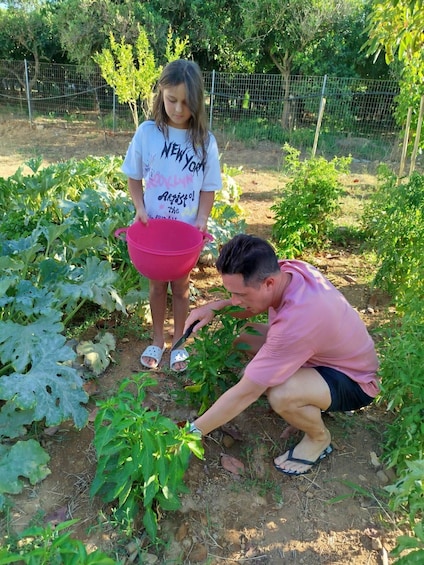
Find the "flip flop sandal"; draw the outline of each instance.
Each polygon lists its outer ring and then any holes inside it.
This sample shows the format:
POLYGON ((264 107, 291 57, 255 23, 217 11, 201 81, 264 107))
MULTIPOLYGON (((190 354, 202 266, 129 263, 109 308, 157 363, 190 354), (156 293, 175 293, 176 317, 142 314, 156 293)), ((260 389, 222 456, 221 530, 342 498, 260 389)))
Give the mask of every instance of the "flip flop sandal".
POLYGON ((166 350, 166 346, 163 347, 163 349, 157 346, 149 345, 143 352, 140 357, 140 363, 145 367, 149 369, 157 369, 162 359, 163 354, 166 350), (143 361, 143 357, 149 357, 154 359, 156 363, 152 365, 150 365, 143 361))
POLYGON ((182 372, 186 370, 186 368, 182 369, 174 369, 174 365, 177 363, 186 361, 189 357, 189 355, 186 349, 175 349, 171 351, 170 356, 170 369, 173 371, 178 372, 182 372))
POLYGON ((291 448, 288 453, 287 461, 295 462, 310 466, 307 470, 303 471, 291 470, 282 469, 282 468, 275 464, 274 465, 277 471, 287 475, 294 476, 298 476, 306 474, 310 472, 312 468, 333 451, 331 443, 327 448, 326 447, 315 461, 312 461, 293 457, 293 452, 295 447, 291 448))

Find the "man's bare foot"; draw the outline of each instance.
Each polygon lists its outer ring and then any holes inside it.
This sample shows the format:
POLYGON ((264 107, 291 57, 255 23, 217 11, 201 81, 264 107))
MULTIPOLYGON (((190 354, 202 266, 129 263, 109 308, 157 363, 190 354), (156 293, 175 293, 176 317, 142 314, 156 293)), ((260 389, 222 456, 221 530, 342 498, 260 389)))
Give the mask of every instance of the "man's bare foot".
POLYGON ((314 465, 331 453, 332 449, 330 443, 331 437, 329 432, 322 441, 313 441, 306 435, 300 443, 275 459, 274 462, 276 469, 283 473, 291 475, 301 475, 309 472, 314 465))

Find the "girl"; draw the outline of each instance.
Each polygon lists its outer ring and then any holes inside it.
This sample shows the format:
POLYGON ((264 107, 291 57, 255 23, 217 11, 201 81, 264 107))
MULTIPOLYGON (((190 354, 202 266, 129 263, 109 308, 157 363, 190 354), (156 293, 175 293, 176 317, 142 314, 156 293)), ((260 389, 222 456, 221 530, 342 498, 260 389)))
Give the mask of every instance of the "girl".
MULTIPOLYGON (((153 107, 153 120, 144 121, 137 130, 130 144, 121 170, 127 175, 130 194, 136 210, 135 221, 147 223, 149 218, 162 218, 179 220, 194 225, 205 233, 209 215, 213 205, 215 191, 221 189, 222 185, 217 144, 214 135, 208 131, 204 101, 204 88, 202 74, 197 64, 187 60, 177 60, 168 64, 164 69, 159 80, 153 107)), ((150 304, 153 326, 153 343, 144 350, 140 359, 142 365, 151 369, 158 367, 166 347, 164 339, 164 328, 168 282, 150 280, 150 304)), ((182 278, 171 282, 174 324, 173 345, 182 335, 189 307, 189 273, 182 278)), ((175 371, 184 371, 187 365, 188 353, 184 348, 171 351, 170 368, 175 371)))

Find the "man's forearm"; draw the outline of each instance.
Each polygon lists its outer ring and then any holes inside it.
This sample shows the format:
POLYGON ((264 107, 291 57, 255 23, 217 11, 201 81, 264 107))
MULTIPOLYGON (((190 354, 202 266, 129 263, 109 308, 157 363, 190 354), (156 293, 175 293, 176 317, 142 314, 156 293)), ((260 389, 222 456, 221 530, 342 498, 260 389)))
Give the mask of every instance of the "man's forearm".
POLYGON ((245 384, 241 381, 227 391, 201 416, 192 423, 205 435, 225 424, 238 415, 259 398, 266 388, 258 385, 251 384, 246 388, 245 384))

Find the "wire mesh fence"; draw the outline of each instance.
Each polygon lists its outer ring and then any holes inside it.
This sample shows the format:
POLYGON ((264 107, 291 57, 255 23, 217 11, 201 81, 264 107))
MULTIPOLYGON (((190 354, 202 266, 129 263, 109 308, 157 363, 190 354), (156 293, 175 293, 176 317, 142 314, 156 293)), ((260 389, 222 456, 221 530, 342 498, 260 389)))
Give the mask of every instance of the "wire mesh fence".
MULTIPOLYGON (((374 150, 381 159, 381 151, 387 157, 398 146, 400 129, 395 122, 396 98, 398 94, 398 85, 396 81, 328 77, 292 76, 286 79, 278 74, 252 74, 213 72, 204 73, 209 124, 212 130, 250 143, 265 140, 281 143, 287 142, 302 149, 311 148, 320 122, 319 146, 322 151, 329 150, 335 154, 351 154, 359 158, 370 159, 374 150)), ((77 66, 26 61, 0 61, 0 113, 27 117, 32 122, 42 118, 55 122, 62 120, 72 123, 87 122, 93 127, 118 131, 135 129, 128 105, 120 103, 113 89, 102 78, 100 71, 85 76, 78 72, 77 66)))

